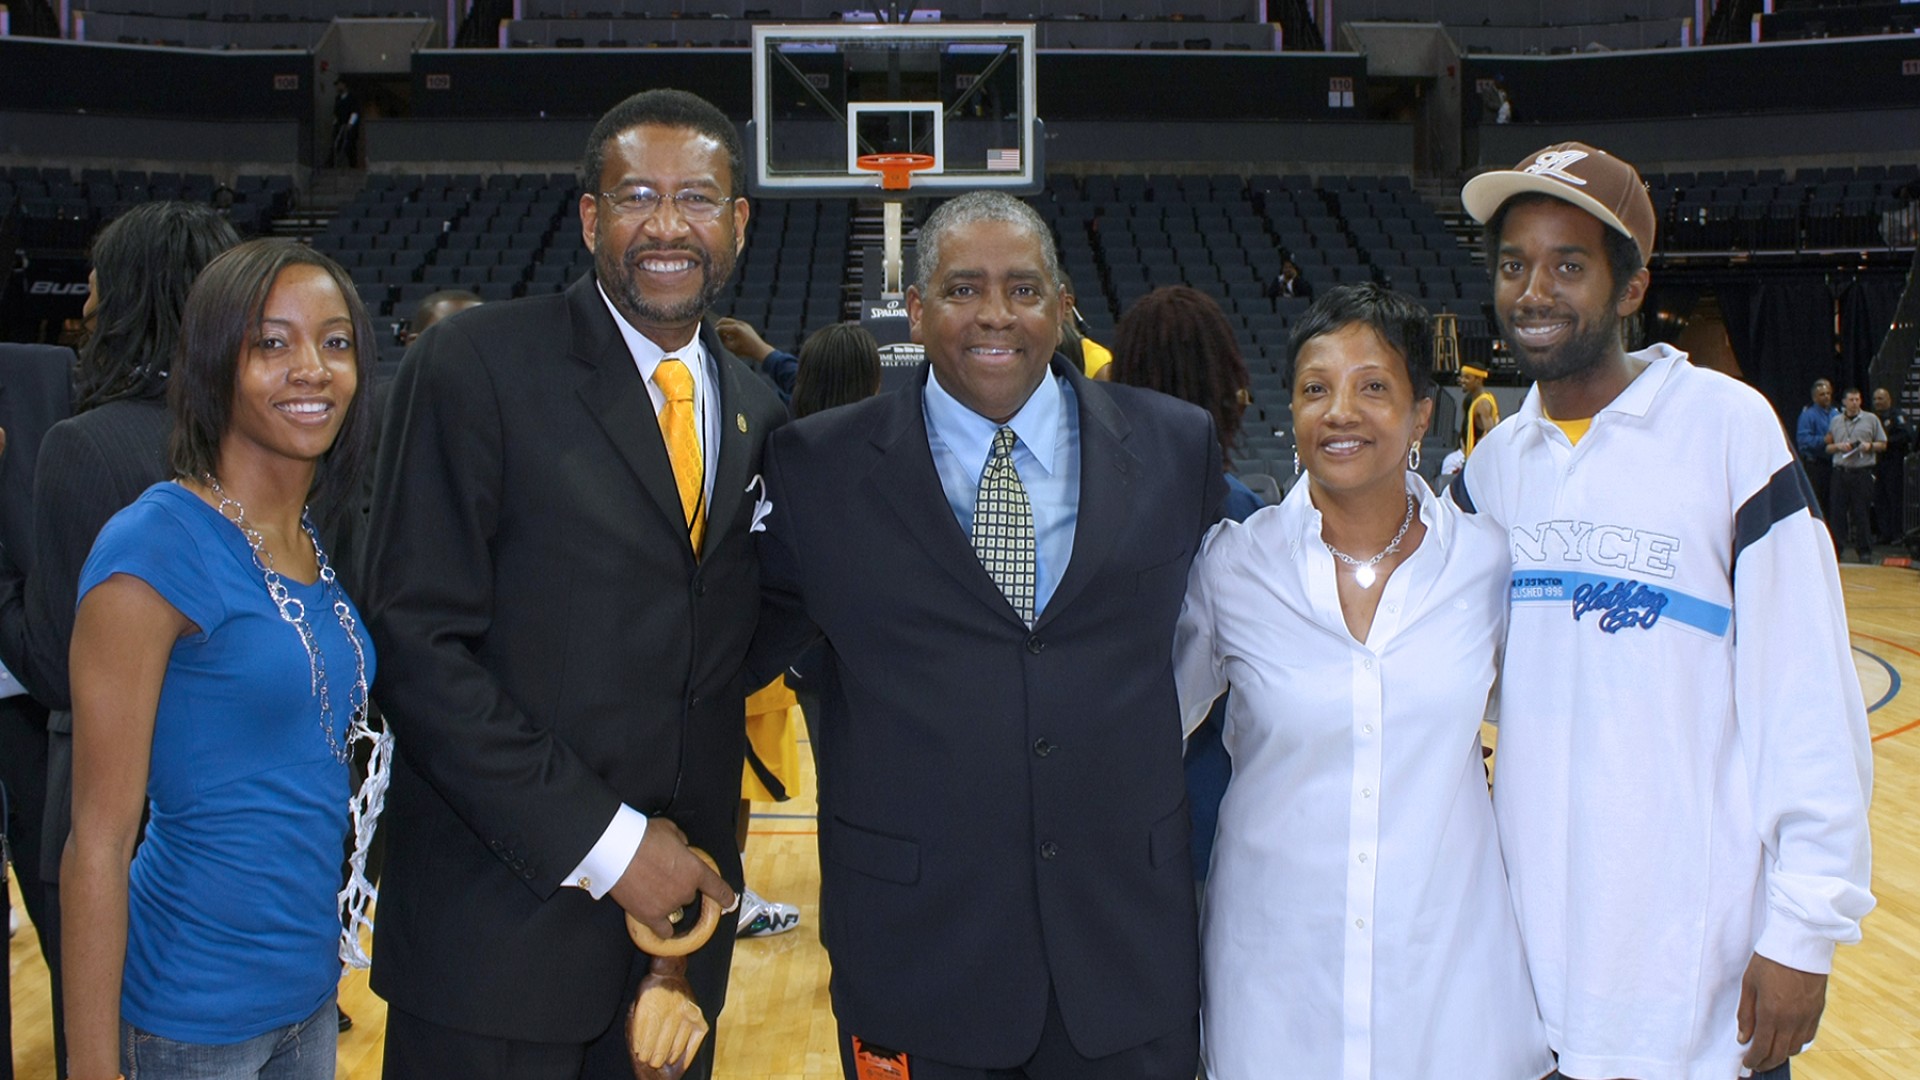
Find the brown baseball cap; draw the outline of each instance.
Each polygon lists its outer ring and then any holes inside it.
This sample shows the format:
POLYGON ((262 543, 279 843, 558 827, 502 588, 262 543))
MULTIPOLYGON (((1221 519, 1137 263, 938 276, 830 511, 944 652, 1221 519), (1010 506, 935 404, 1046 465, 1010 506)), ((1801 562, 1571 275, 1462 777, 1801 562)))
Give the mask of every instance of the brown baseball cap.
POLYGON ((1511 169, 1485 172, 1468 180, 1461 193, 1465 208, 1477 222, 1485 223, 1509 197, 1522 193, 1540 193, 1572 203, 1590 213, 1610 227, 1636 241, 1643 263, 1653 254, 1658 221, 1645 184, 1633 166, 1588 144, 1571 141, 1553 144, 1527 157, 1511 169))

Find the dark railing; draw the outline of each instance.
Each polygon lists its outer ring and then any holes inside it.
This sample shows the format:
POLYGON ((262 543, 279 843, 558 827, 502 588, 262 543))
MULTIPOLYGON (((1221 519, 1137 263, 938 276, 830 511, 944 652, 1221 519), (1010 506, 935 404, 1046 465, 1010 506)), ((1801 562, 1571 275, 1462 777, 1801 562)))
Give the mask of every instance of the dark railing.
POLYGON ((511 18, 513 10, 511 0, 473 0, 460 25, 456 39, 456 48, 489 48, 498 46, 500 25, 503 19, 511 18))
POLYGON ((1279 22, 1282 28, 1284 51, 1324 51, 1324 40, 1307 0, 1271 0, 1269 7, 1269 18, 1279 22))
POLYGON ((1717 0, 1712 13, 1709 18, 1704 41, 1709 45, 1721 45, 1745 43, 1751 40, 1751 17, 1762 10, 1762 0, 1717 0))

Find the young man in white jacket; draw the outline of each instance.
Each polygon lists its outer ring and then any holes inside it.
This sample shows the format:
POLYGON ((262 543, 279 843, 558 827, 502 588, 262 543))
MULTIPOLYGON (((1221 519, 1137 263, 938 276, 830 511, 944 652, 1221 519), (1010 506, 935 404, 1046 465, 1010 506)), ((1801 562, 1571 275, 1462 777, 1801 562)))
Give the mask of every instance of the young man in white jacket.
POLYGON ((1831 543, 1806 478, 1765 399, 1740 382, 1694 366, 1668 345, 1626 353, 1621 327, 1644 300, 1657 218, 1633 166, 1582 143, 1561 143, 1465 185, 1464 205, 1485 227, 1499 325, 1534 386, 1517 415, 1489 432, 1450 491, 1458 504, 1503 524, 1512 544, 1511 616, 1500 695, 1501 735, 1494 793, 1503 849, 1539 1004, 1562 1076, 1582 1080, 1724 1080, 1788 1076, 1787 1059, 1814 1038, 1835 944, 1858 941, 1869 895, 1870 744, 1831 543))

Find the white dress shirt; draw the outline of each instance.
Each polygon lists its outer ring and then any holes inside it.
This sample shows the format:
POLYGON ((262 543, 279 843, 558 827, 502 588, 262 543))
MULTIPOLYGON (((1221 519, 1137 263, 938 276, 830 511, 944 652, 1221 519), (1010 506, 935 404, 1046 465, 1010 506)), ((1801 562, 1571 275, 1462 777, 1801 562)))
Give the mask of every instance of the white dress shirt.
MULTIPOLYGON (((603 286, 597 286, 645 384, 657 416, 665 401, 664 392, 653 380, 653 372, 668 354, 681 358, 691 374, 703 467, 703 500, 710 506, 715 474, 713 448, 719 446, 719 409, 711 406, 712 388, 717 385, 718 371, 714 358, 707 354, 697 333, 685 347, 670 354, 631 326, 607 296, 603 286)), ((643 839, 648 819, 630 806, 622 805, 598 841, 578 866, 562 880, 563 885, 585 889, 596 899, 602 898, 624 872, 643 839)))
POLYGON ((1479 734, 1505 623, 1508 558, 1500 531, 1435 499, 1418 475, 1406 475, 1427 533, 1387 579, 1366 642, 1351 637, 1338 599, 1335 572, 1306 482, 1298 483, 1281 504, 1214 528, 1195 560, 1176 640, 1176 672, 1183 718, 1190 731, 1230 685, 1223 737, 1234 771, 1222 804, 1203 916, 1203 1040, 1207 1074, 1217 1080, 1263 1080, 1278 1074, 1347 1080, 1534 1080, 1553 1069, 1522 954, 1481 762, 1479 734))

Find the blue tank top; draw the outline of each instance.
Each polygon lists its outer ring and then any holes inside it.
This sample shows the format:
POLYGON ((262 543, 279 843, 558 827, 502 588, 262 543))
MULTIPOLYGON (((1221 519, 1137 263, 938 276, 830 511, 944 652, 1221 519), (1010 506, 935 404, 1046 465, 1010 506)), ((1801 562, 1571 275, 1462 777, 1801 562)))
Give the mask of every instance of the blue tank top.
MULTIPOLYGON (((170 1040, 231 1045, 303 1019, 324 1003, 339 979, 337 908, 348 826, 349 769, 332 756, 311 684, 308 655, 295 628, 281 619, 241 531, 195 494, 172 482, 151 487, 103 528, 81 574, 79 597, 116 573, 143 580, 200 629, 174 644, 155 718, 148 789, 150 821, 131 868, 128 939, 121 1008, 124 1021, 170 1040)), ((302 604, 325 663, 337 741, 344 747, 356 667, 353 651, 322 584, 304 585, 289 579, 285 585, 302 604)), ((375 674, 372 644, 359 628, 369 685, 375 674)))

